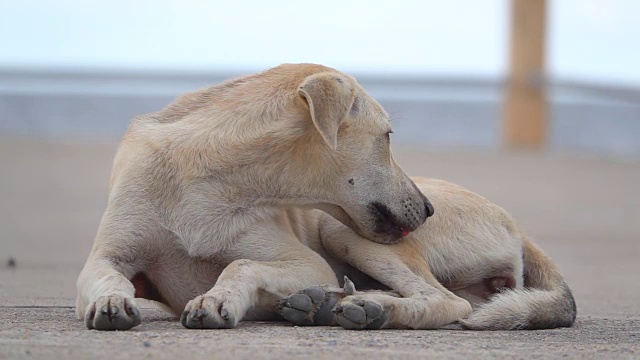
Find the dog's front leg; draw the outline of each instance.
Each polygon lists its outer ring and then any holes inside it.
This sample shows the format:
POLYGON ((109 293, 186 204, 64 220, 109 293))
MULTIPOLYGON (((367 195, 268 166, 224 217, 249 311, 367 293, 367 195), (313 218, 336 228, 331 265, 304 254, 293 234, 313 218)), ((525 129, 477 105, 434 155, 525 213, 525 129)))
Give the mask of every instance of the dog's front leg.
POLYGON ((304 245, 289 233, 273 228, 266 227, 239 241, 226 255, 234 259, 222 272, 213 288, 206 293, 190 301, 187 305, 181 317, 182 324, 188 328, 233 328, 241 319, 261 320, 268 313, 271 318, 279 313, 277 307, 279 300, 290 294, 315 284, 339 285, 331 268, 322 257, 304 245), (262 314, 258 317, 247 317, 247 312, 250 308, 254 314, 262 314))
POLYGON ((453 294, 438 282, 431 272, 427 263, 416 246, 415 240, 409 238, 397 244, 387 245, 372 242, 361 237, 345 226, 331 219, 331 223, 321 227, 321 236, 324 247, 337 257, 398 292, 403 297, 398 297, 382 293, 360 293, 345 297, 335 306, 336 320, 339 325, 351 329, 407 328, 420 329, 430 329, 437 328, 469 316, 473 310, 469 302, 453 294))
POLYGON ((134 298, 135 290, 134 286, 123 273, 127 271, 121 267, 117 270, 115 264, 106 257, 94 251, 89 258, 78 279, 78 294, 76 308, 78 318, 85 321, 86 326, 90 329, 103 330, 125 330, 141 324, 141 315, 136 306, 134 298))
POLYGON ((161 225, 147 215, 151 213, 146 209, 144 201, 123 202, 123 198, 112 194, 112 200, 103 217, 90 255, 77 281, 78 295, 76 305, 76 312, 79 319, 84 320, 88 329, 105 330, 126 330, 141 323, 141 315, 134 300, 136 289, 130 280, 137 272, 142 271, 149 262, 147 258, 153 239, 157 240, 170 235, 163 232, 161 225))

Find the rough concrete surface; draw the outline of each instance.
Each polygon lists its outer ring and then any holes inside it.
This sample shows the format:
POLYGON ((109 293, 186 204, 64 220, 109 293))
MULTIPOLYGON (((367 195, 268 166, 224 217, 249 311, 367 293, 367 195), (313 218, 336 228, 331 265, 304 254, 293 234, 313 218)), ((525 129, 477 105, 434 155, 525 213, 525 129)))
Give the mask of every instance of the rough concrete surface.
POLYGON ((244 323, 232 330, 187 330, 172 316, 150 307, 143 309, 143 324, 128 332, 100 332, 87 330, 74 314, 75 280, 90 250, 101 214, 106 204, 108 176, 116 145, 95 143, 67 143, 0 136, 0 359, 27 358, 65 359, 138 358, 390 358, 480 358, 640 358, 640 193, 636 190, 640 181, 640 164, 537 153, 487 153, 471 151, 443 152, 395 148, 396 158, 409 174, 443 178, 464 186, 487 197, 507 209, 530 235, 557 261, 574 293, 578 306, 578 320, 574 328, 537 331, 496 332, 461 331, 454 328, 431 331, 388 330, 382 331, 351 331, 325 327, 311 328, 293 327, 284 323, 244 323), (11 257, 16 266, 8 266, 11 257))

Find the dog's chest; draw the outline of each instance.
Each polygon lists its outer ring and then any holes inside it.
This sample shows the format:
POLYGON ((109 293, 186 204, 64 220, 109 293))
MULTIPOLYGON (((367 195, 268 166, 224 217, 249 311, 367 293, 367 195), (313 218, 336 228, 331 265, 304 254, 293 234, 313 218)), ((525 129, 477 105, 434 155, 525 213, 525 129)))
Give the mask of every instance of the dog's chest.
POLYGON ((258 209, 244 209, 240 211, 233 209, 205 212, 194 212, 190 209, 174 219, 172 229, 187 252, 191 257, 209 258, 222 253, 233 247, 245 237, 256 224, 269 216, 265 211, 258 211, 258 209))
POLYGON ((258 209, 245 206, 229 198, 228 194, 215 183, 197 179, 184 183, 174 191, 174 196, 165 196, 158 206, 164 225, 177 237, 179 245, 192 257, 209 258, 226 250, 238 239, 242 237, 259 216, 258 209))

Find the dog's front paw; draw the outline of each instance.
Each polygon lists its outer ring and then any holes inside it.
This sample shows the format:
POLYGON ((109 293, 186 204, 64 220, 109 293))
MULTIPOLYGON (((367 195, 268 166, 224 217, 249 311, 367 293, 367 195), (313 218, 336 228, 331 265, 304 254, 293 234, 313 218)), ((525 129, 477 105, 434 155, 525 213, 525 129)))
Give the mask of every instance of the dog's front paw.
POLYGON ((379 329, 383 327, 389 318, 389 312, 384 309, 381 305, 374 301, 364 299, 357 295, 344 298, 333 310, 335 312, 337 324, 346 329, 358 330, 365 329, 379 329))
POLYGON ((119 295, 112 295, 110 296, 103 296, 99 298, 89 306, 87 308, 84 319, 87 328, 99 330, 126 330, 141 324, 141 315, 132 298, 126 298, 119 295))
POLYGON ((186 306, 181 318, 181 322, 184 327, 192 329, 209 329, 234 328, 237 324, 239 320, 223 296, 207 295, 206 294, 197 297, 189 302, 186 306))

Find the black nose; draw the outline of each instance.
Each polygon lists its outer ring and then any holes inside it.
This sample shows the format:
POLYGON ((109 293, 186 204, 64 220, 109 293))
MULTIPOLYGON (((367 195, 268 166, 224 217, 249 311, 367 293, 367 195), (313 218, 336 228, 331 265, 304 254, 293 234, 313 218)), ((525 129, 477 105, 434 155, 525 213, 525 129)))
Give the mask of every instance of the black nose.
POLYGON ((424 205, 425 203, 426 218, 431 217, 434 213, 435 211, 433 206, 430 202, 430 201, 425 198, 424 205))
POLYGON ((420 193, 421 197, 423 201, 425 209, 425 216, 424 220, 426 220, 426 218, 431 217, 434 213, 435 211, 433 206, 427 197, 421 192, 420 193))

